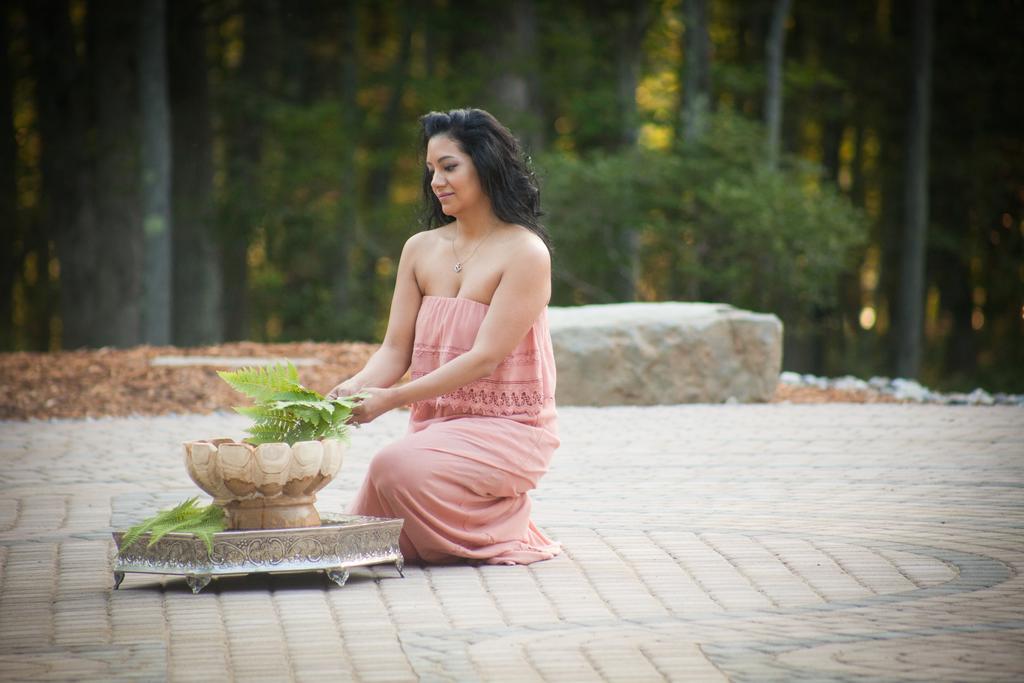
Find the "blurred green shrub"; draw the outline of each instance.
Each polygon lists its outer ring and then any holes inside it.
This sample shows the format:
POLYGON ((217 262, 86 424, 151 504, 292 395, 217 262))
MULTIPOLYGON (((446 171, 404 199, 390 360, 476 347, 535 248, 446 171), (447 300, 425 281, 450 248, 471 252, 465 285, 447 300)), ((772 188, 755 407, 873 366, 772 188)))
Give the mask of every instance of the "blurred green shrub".
POLYGON ((853 249, 867 240, 868 219, 821 176, 818 167, 789 157, 775 170, 762 164, 762 130, 759 125, 727 112, 716 115, 706 141, 665 151, 637 149, 583 155, 548 154, 537 161, 542 178, 542 202, 556 248, 554 303, 566 304, 624 300, 629 297, 652 300, 674 299, 716 301, 778 314, 789 324, 801 324, 817 310, 835 307, 839 274, 855 265, 853 249))

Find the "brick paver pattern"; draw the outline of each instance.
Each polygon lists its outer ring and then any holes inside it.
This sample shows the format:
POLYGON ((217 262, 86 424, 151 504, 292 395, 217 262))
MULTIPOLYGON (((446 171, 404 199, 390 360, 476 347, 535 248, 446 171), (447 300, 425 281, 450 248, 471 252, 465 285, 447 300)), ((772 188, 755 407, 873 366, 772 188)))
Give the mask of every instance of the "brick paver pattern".
MULTIPOLYGON (((181 440, 243 433, 245 419, 225 415, 0 424, 0 680, 112 680, 619 681, 1022 680, 1024 671, 1024 412, 1020 408, 834 404, 561 409, 562 446, 534 498, 534 519, 566 548, 563 556, 527 567, 409 567, 403 580, 390 565, 358 570, 341 589, 318 573, 220 578, 193 596, 182 578, 129 574, 118 591, 112 591, 113 531, 198 493, 182 468, 181 440)), ((339 478, 320 495, 321 512, 343 511, 378 448, 404 431, 407 414, 397 411, 356 432, 339 478)))

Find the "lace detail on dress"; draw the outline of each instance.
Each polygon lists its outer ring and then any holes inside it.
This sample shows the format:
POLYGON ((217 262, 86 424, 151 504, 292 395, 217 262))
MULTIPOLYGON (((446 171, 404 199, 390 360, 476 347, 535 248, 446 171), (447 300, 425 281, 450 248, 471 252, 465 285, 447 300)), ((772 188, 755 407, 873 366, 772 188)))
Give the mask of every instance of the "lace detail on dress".
MULTIPOLYGON (((436 398, 418 402, 418 405, 446 414, 467 414, 489 416, 536 415, 542 410, 546 399, 540 380, 516 381, 501 381, 484 378, 436 398)), ((428 373, 416 372, 411 375, 414 380, 428 373)))
POLYGON ((454 413, 493 416, 504 416, 524 414, 537 415, 543 406, 543 397, 541 391, 502 391, 479 389, 470 385, 436 398, 436 408, 454 413))

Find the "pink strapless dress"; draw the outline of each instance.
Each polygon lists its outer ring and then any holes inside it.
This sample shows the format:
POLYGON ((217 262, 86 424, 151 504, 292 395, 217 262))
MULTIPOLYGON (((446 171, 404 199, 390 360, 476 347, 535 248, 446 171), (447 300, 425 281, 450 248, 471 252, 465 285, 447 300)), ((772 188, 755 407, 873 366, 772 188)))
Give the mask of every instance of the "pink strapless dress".
MULTIPOLYGON (((408 435, 383 449, 373 458, 366 477, 349 510, 353 514, 403 518, 400 546, 407 562, 450 563, 463 559, 493 564, 526 564, 551 558, 560 552, 560 546, 545 536, 530 520, 531 502, 527 492, 537 486, 559 444, 555 408, 555 365, 545 310, 511 354, 490 375, 437 398, 412 404, 408 435)), ((429 373, 471 348, 489 306, 466 298, 424 296, 417 318, 411 373, 413 380, 429 373)))

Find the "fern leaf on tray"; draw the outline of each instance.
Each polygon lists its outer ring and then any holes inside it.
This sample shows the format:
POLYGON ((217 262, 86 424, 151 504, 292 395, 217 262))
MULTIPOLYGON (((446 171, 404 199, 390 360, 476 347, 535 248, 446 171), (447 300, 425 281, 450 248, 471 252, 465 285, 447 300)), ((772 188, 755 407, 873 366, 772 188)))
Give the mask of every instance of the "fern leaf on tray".
POLYGON ((192 497, 170 509, 162 510, 153 516, 128 529, 122 537, 118 554, 122 553, 146 533, 150 534, 148 546, 152 546, 168 533, 191 533, 205 542, 208 552, 212 552, 212 535, 225 529, 225 518, 223 509, 216 505, 198 506, 198 497, 192 497))

